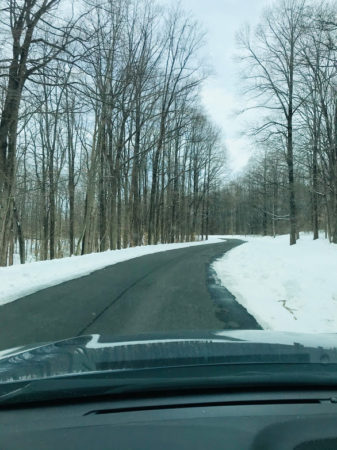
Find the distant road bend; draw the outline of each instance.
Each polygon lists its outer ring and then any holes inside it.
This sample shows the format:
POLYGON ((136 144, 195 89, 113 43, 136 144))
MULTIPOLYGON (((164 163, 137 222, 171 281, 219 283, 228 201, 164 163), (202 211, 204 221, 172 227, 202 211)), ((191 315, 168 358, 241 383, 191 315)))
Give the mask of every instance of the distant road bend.
POLYGON ((90 274, 40 291, 0 307, 0 348, 4 349, 26 344, 58 340, 83 334, 128 335, 133 334, 182 330, 239 329, 261 329, 256 321, 235 299, 228 291, 217 285, 210 267, 211 262, 242 242, 233 238, 222 243, 194 246, 140 257, 116 264, 90 274))

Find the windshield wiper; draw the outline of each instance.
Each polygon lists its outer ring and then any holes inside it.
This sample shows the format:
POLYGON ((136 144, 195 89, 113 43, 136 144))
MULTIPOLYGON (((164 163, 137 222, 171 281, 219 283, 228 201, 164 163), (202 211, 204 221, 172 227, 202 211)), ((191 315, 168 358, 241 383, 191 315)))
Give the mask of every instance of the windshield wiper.
POLYGON ((45 401, 90 398, 137 394, 146 394, 162 392, 185 392, 193 390, 221 390, 221 392, 236 389, 300 387, 337 387, 337 364, 323 365, 319 364, 222 364, 211 365, 166 367, 159 368, 111 371, 91 374, 81 374, 19 382, 0 384, 0 405, 8 405, 14 403, 41 402, 45 401))
POLYGON ((173 337, 125 340, 125 338, 110 340, 97 335, 80 337, 38 346, 23 350, 16 350, 0 359, 0 403, 8 403, 14 401, 35 401, 101 395, 115 395, 136 392, 149 392, 158 390, 215 389, 261 386, 311 385, 334 386, 337 380, 337 350, 329 345, 325 347, 307 347, 299 343, 287 344, 248 341, 237 337, 209 333, 201 335, 190 335, 183 337, 173 337))

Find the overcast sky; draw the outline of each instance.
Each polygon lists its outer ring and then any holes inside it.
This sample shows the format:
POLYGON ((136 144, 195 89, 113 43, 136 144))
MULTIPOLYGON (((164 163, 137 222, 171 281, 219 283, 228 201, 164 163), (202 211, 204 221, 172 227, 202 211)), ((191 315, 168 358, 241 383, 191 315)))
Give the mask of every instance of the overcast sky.
POLYGON ((241 109, 244 104, 240 98, 238 76, 239 69, 237 63, 233 59, 236 47, 235 38, 236 32, 246 23, 253 25, 257 23, 263 10, 270 2, 269 0, 179 0, 161 0, 166 4, 174 4, 179 3, 183 9, 190 11, 206 31, 207 35, 207 54, 214 73, 205 84, 202 94, 203 102, 211 118, 222 128, 229 155, 230 170, 235 171, 240 170, 248 160, 250 150, 248 140, 239 136, 244 127, 245 119, 236 117, 233 111, 241 109))

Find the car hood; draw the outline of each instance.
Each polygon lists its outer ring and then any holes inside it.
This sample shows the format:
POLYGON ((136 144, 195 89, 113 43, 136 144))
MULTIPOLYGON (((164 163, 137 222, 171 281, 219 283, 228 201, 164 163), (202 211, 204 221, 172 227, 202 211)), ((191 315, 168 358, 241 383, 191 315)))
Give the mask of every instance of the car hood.
POLYGON ((225 331, 173 333, 117 337, 102 336, 97 334, 77 337, 33 346, 19 347, 0 352, 0 383, 48 378, 89 373, 96 373, 166 367, 220 364, 308 364, 315 363, 324 364, 337 364, 337 334, 308 334, 249 330, 225 331))

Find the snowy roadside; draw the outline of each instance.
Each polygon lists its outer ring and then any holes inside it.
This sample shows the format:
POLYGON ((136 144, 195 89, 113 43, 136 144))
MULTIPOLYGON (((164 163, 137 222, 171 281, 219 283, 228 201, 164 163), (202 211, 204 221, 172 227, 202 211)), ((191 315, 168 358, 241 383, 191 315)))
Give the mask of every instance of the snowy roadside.
POLYGON ((152 245, 135 247, 125 249, 108 251, 100 253, 96 253, 80 256, 76 256, 48 261, 33 262, 22 265, 15 265, 10 267, 0 268, 0 305, 6 304, 24 296, 45 288, 76 278, 87 275, 96 270, 102 269, 107 266, 145 255, 198 245, 202 245, 223 242, 220 236, 210 236, 208 241, 201 241, 185 243, 152 245))
POLYGON ((289 246, 289 236, 280 236, 274 239, 270 237, 241 238, 249 242, 233 249, 221 258, 214 262, 213 267, 220 281, 256 319, 264 329, 279 331, 300 332, 337 332, 337 246, 329 243, 323 239, 313 241, 311 235, 302 233, 299 242, 294 246, 289 246))

